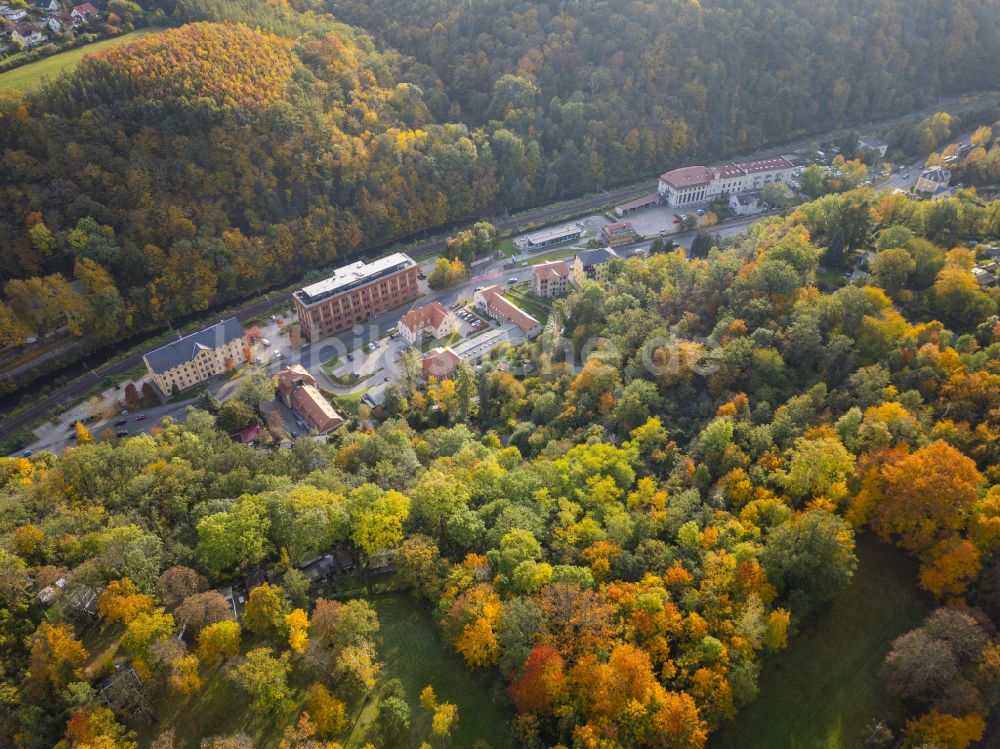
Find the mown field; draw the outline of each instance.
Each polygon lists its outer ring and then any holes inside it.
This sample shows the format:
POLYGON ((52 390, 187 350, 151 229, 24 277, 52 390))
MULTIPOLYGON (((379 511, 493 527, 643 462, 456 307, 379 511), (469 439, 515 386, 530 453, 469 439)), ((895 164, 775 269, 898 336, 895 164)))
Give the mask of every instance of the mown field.
POLYGON ((161 31, 161 27, 147 27, 119 36, 79 47, 44 58, 0 74, 0 91, 11 89, 26 91, 37 87, 46 79, 53 79, 61 73, 75 68, 80 62, 85 54, 93 53, 109 47, 127 43, 150 33, 161 31))
POLYGON ((915 563, 896 549, 882 544, 869 536, 859 536, 857 546, 859 567, 852 582, 816 620, 806 623, 802 633, 793 638, 787 650, 766 659, 760 680, 760 697, 710 739, 709 749, 851 749, 864 745, 868 727, 876 715, 897 710, 881 688, 878 672, 893 639, 919 624, 930 608, 917 589, 915 563))
MULTIPOLYGON (((497 687, 488 676, 470 671, 459 656, 441 644, 438 632, 430 618, 404 595, 390 595, 370 598, 370 602, 377 612, 381 625, 380 655, 385 664, 381 682, 398 677, 403 683, 413 716, 410 734, 397 743, 402 747, 417 747, 422 741, 430 739, 430 712, 420 707, 418 701, 420 691, 429 684, 433 686, 439 701, 453 703, 458 706, 459 724, 451 735, 449 746, 506 749, 515 747, 508 728, 514 713, 504 706, 504 695, 493 693, 497 687)), ((364 707, 346 744, 347 749, 358 749, 371 741, 381 746, 374 731, 374 721, 377 715, 378 691, 364 707)))
MULTIPOLYGON (((413 720, 409 734, 401 738, 393 747, 414 747, 431 738, 430 712, 419 706, 419 692, 430 683, 441 701, 457 704, 460 719, 447 744, 453 747, 471 747, 484 740, 483 749, 513 749, 508 729, 513 713, 503 707, 503 694, 495 694, 490 678, 472 673, 452 650, 443 646, 433 621, 405 595, 371 596, 370 600, 381 623, 378 648, 381 660, 385 665, 378 684, 369 697, 348 705, 348 724, 336 739, 348 749, 359 749, 370 742, 382 747, 375 722, 386 681, 397 678, 403 681, 413 720)), ((189 698, 170 692, 153 706, 155 722, 142 721, 138 727, 140 746, 146 746, 162 731, 173 728, 177 748, 197 749, 201 738, 245 732, 259 749, 276 749, 281 739, 283 726, 292 720, 287 713, 276 718, 252 711, 248 695, 230 679, 226 666, 202 667, 203 688, 189 698)), ((113 627, 93 631, 85 643, 93 650, 92 662, 115 651, 123 628, 113 627)), ((313 678, 302 669, 294 669, 289 677, 297 716, 313 678)), ((242 651, 274 644, 245 631, 242 651)))

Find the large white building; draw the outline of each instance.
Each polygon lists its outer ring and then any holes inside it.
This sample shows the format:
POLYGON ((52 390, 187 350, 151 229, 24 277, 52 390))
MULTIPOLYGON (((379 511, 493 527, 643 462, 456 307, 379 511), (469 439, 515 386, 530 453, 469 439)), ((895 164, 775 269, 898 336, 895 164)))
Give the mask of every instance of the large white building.
POLYGON ((788 183, 792 177, 793 164, 780 156, 754 161, 728 164, 714 167, 693 166, 676 169, 659 176, 658 191, 664 204, 671 207, 690 205, 752 191, 759 190, 767 184, 774 182, 788 183))

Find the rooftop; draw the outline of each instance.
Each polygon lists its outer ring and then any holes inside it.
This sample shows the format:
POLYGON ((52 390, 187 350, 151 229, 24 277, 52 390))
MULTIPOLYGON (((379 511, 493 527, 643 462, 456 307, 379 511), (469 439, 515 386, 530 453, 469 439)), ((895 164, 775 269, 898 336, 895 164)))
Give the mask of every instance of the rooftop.
POLYGON ((615 210, 620 213, 658 203, 660 199, 659 193, 653 193, 653 194, 621 204, 615 207, 615 210))
POLYGON ((462 361, 461 357, 457 354, 449 347, 436 347, 422 357, 421 362, 422 373, 425 378, 430 376, 441 377, 451 374, 458 366, 462 361))
POLYGON ((179 365, 189 361, 201 350, 210 350, 219 348, 244 335, 244 331, 237 319, 233 317, 212 326, 188 335, 145 354, 145 359, 153 372, 157 374, 162 374, 179 365))
POLYGON ((536 277, 540 279, 549 279, 557 277, 568 277, 569 273, 569 269, 565 261, 557 260, 559 261, 549 261, 533 266, 533 272, 536 277))
POLYGON ((861 136, 858 141, 860 145, 867 148, 878 149, 889 146, 887 142, 875 136, 861 136))
POLYGON ((770 171, 790 169, 794 168, 792 163, 781 156, 745 162, 734 165, 750 174, 766 171, 770 171))
POLYGON ((678 189, 685 189, 690 187, 708 184, 711 180, 711 175, 708 169, 703 166, 691 166, 675 169, 667 172, 661 175, 659 179, 678 189))
POLYGON ((577 226, 573 225, 567 226, 563 226, 546 229, 527 235, 526 236, 527 241, 534 244, 549 242, 566 237, 569 238, 582 234, 582 230, 577 226))
POLYGON ((486 302, 488 311, 495 316, 507 322, 515 324, 522 332, 526 333, 540 325, 539 321, 506 298, 501 287, 496 284, 482 289, 478 292, 486 302))
POLYGON ((609 248, 599 248, 597 249, 587 250, 576 253, 576 258, 578 258, 583 266, 587 267, 604 263, 618 257, 617 253, 613 250, 609 248))
POLYGON ((412 331, 419 331, 426 327, 438 328, 449 316, 448 310, 438 301, 434 301, 429 304, 413 308, 399 319, 399 325, 404 326, 412 331))
POLYGON ((311 305, 337 294, 360 287, 377 279, 416 265, 412 258, 403 253, 395 253, 368 263, 360 261, 338 268, 333 275, 323 280, 304 287, 293 294, 305 305, 311 305))
POLYGON ((947 183, 951 177, 951 172, 943 167, 933 167, 924 170, 921 174, 921 178, 940 183, 947 183))

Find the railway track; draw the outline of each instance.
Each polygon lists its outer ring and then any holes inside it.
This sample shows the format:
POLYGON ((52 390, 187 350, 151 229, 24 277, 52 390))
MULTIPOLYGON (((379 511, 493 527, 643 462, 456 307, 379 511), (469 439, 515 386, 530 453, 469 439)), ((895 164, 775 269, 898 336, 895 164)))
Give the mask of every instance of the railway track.
MULTIPOLYGON (((99 367, 65 385, 56 391, 37 400, 16 413, 4 417, 0 423, 0 440, 40 421, 63 406, 71 404, 106 379, 123 373, 142 364, 142 353, 134 353, 99 367)), ((493 223, 500 229, 514 231, 525 230, 542 222, 570 214, 594 210, 642 192, 643 188, 633 185, 597 195, 590 195, 562 203, 555 207, 544 207, 498 218, 493 223)), ((256 317, 272 308, 275 302, 264 298, 260 298, 239 308, 233 315, 242 321, 256 317)), ((433 239, 416 243, 409 248, 408 253, 417 258, 424 258, 444 250, 445 239, 433 239)), ((649 192, 654 189, 650 182, 649 192)))

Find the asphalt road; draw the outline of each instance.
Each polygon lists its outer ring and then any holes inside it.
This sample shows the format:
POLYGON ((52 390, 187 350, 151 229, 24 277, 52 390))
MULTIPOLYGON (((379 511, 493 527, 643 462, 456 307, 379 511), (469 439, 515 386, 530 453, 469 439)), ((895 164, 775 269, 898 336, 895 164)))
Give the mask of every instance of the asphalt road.
MULTIPOLYGON (((0 424, 0 440, 41 420, 61 407, 70 405, 106 378, 116 376, 142 364, 142 353, 136 353, 102 366, 62 387, 57 391, 37 400, 17 413, 5 417, 0 424)), ((655 191, 655 181, 649 180, 594 195, 588 195, 558 204, 491 219, 498 228, 515 232, 525 231, 544 222, 569 214, 575 214, 598 209, 610 203, 622 202, 628 198, 655 191)), ((879 189, 908 189, 919 175, 920 161, 901 173, 895 173, 884 183, 880 185, 879 189), (908 171, 910 177, 901 176, 908 171)), ((274 302, 263 294, 259 299, 240 308, 234 315, 242 321, 258 316, 274 306, 274 302)), ((440 253, 444 246, 443 238, 413 244, 408 251, 416 259, 440 253)), ((738 233, 760 217, 752 217, 718 225, 713 232, 725 237, 738 233)), ((857 126, 851 129, 860 131, 899 124, 920 114, 911 113, 889 120, 857 126)), ((937 110, 946 107, 954 108, 957 97, 940 100, 925 111, 937 110)), ((673 240, 688 249, 694 232, 673 235, 673 240)), ((799 146, 798 142, 775 147, 779 150, 789 151, 799 146)), ((991 93, 979 98, 980 104, 985 100, 996 101, 998 95, 991 93)), ((802 139, 801 144, 815 142, 817 138, 802 139)))

